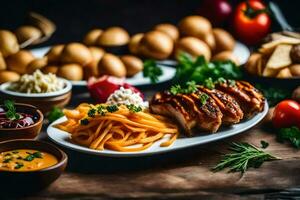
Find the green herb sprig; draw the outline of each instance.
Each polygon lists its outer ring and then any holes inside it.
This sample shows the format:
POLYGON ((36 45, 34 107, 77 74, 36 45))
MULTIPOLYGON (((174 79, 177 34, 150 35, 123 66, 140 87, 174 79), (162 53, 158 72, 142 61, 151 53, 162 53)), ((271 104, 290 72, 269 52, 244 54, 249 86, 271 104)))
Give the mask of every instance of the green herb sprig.
POLYGON ((197 86, 195 81, 189 81, 185 83, 186 84, 182 86, 177 84, 177 85, 172 86, 170 89, 170 93, 174 95, 179 94, 189 94, 194 92, 197 91, 197 86))
POLYGON ((295 126, 288 128, 281 128, 278 133, 277 136, 277 140, 280 142, 289 141, 294 148, 300 149, 300 129, 295 126))
POLYGON ((27 152, 28 155, 22 160, 26 161, 32 161, 36 158, 42 158, 42 153, 38 151, 37 152, 31 153, 27 152))
POLYGON ((192 80, 199 84, 203 84, 209 88, 213 88, 215 82, 222 78, 223 80, 228 79, 240 79, 242 76, 242 70, 231 61, 219 61, 207 62, 203 56, 199 56, 195 61, 189 54, 180 54, 178 64, 176 67, 176 72, 175 81, 180 83, 185 82, 192 80))
POLYGON ((248 143, 231 143, 229 149, 229 150, 233 152, 225 155, 224 155, 222 159, 212 170, 216 172, 216 171, 220 171, 226 168, 229 168, 229 172, 240 172, 243 174, 247 169, 251 167, 256 168, 260 167, 265 161, 268 161, 280 159, 280 158, 274 156, 268 153, 267 153, 253 145, 248 143))
POLYGON ((126 106, 131 112, 136 113, 142 111, 142 108, 139 106, 137 106, 133 104, 128 104, 130 105, 126 105, 126 106))
POLYGON ((64 116, 64 115, 63 111, 59 108, 57 107, 53 107, 49 113, 48 113, 47 117, 50 123, 51 123, 63 116, 64 116))
POLYGON ((152 84, 153 83, 157 83, 158 81, 158 77, 162 75, 163 73, 162 69, 159 67, 155 61, 156 60, 146 60, 144 63, 143 76, 145 77, 149 77, 152 84))
POLYGON ((199 98, 202 105, 205 105, 206 104, 208 99, 209 99, 209 96, 207 94, 203 93, 200 95, 199 94, 199 98))
POLYGON ((6 112, 5 114, 8 119, 13 120, 17 120, 21 118, 20 113, 19 115, 16 111, 15 105, 14 107, 14 102, 10 100, 5 100, 4 103, 4 107, 6 108, 6 112))

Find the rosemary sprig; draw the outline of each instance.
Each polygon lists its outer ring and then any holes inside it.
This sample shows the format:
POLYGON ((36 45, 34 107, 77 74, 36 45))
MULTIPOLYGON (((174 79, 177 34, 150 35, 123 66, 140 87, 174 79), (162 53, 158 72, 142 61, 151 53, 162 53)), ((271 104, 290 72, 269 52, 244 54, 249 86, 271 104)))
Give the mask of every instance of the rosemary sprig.
POLYGON ((225 169, 225 168, 229 168, 229 172, 240 172, 243 174, 247 169, 251 167, 256 168, 260 167, 265 161, 277 160, 281 158, 279 158, 267 153, 262 150, 251 144, 245 143, 231 143, 229 149, 229 150, 233 152, 225 155, 224 155, 222 159, 212 170, 216 172, 225 169))

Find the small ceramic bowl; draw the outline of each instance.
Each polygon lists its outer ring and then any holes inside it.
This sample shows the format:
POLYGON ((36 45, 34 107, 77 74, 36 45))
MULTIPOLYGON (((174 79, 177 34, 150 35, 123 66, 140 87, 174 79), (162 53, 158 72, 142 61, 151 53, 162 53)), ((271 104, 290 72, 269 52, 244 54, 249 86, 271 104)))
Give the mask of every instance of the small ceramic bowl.
MULTIPOLYGON (((37 137, 41 130, 44 118, 42 112, 35 107, 31 105, 27 104, 23 104, 17 103, 15 105, 17 113, 18 112, 19 112, 32 115, 35 123, 33 125, 21 128, 0 128, 0 141, 15 139, 32 139, 37 137)), ((1 108, 4 105, 0 105, 1 108)))
POLYGON ((65 79, 59 78, 63 81, 65 86, 62 90, 54 92, 44 93, 34 93, 30 94, 18 92, 11 91, 7 89, 12 83, 10 82, 5 83, 0 86, 0 91, 4 96, 4 98, 13 100, 18 103, 23 103, 35 105, 37 107, 44 113, 46 113, 50 111, 53 107, 57 107, 62 108, 68 104, 71 98, 71 94, 72 86, 71 82, 65 79))
POLYGON ((7 194, 7 196, 16 195, 20 195, 26 193, 31 193, 42 189, 48 186, 58 178, 62 173, 66 167, 68 159, 66 154, 61 150, 55 146, 49 143, 40 141, 30 140, 10 140, 12 141, 0 142, 0 152, 8 151, 16 149, 31 149, 45 152, 49 153, 53 155, 58 159, 58 163, 50 167, 35 171, 21 172, 5 171, 0 169, 1 191, 3 191, 2 194, 7 194))

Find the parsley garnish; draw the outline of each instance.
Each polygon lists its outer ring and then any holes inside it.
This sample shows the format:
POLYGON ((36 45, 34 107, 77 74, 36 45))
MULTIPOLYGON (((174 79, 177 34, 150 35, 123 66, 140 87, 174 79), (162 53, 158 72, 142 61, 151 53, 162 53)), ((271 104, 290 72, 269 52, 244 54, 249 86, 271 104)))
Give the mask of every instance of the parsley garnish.
POLYGON ((207 101, 207 100, 209 97, 207 94, 203 93, 199 95, 199 98, 202 105, 205 105, 207 101))
POLYGON ((63 116, 64 116, 64 115, 63 111, 59 108, 57 107, 53 107, 52 109, 47 116, 48 119, 50 123, 51 123, 63 116))
POLYGON ((267 153, 253 145, 246 143, 232 143, 229 149, 233 152, 223 156, 223 159, 211 170, 216 171, 220 171, 226 168, 229 168, 229 172, 240 172, 243 174, 248 168, 252 167, 257 168, 259 167, 264 163, 262 162, 280 159, 268 153, 267 153))
POLYGON ((117 105, 110 105, 106 107, 106 110, 111 113, 118 111, 119 109, 117 105))
POLYGON ((162 75, 163 73, 162 69, 156 64, 155 60, 146 60, 144 63, 143 76, 145 77, 149 77, 152 84, 153 83, 157 83, 158 81, 158 77, 162 75))
POLYGON ((41 152, 38 151, 33 153, 27 152, 28 155, 22 160, 28 161, 31 161, 35 159, 36 158, 42 158, 42 156, 41 152))
POLYGON ((16 111, 16 109, 14 105, 14 102, 10 100, 5 100, 4 103, 4 107, 6 108, 6 112, 5 114, 8 119, 13 120, 17 120, 21 118, 21 117, 16 111))
POLYGON ((128 104, 130 105, 126 105, 126 106, 130 111, 134 113, 142 111, 142 108, 140 106, 136 106, 133 104, 128 104))
POLYGON ((15 166, 15 169, 19 169, 24 166, 24 164, 19 162, 17 162, 15 166))
POLYGON ((197 86, 195 82, 196 81, 188 81, 190 82, 186 82, 185 86, 175 85, 170 88, 170 93, 174 95, 179 94, 189 94, 197 91, 197 86))
POLYGON ((183 83, 187 81, 193 80, 198 84, 202 84, 211 89, 214 88, 214 84, 219 78, 228 79, 239 79, 242 77, 242 73, 241 68, 237 67, 233 62, 229 61, 219 61, 207 62, 203 56, 199 56, 195 61, 189 54, 181 54, 179 57, 178 64, 176 67, 176 74, 175 78, 176 82, 183 83))
POLYGON ((88 125, 89 124, 89 120, 86 118, 82 119, 80 121, 81 126, 82 125, 88 125))
POLYGON ((269 143, 263 140, 261 140, 260 144, 261 142, 261 148, 265 149, 266 148, 269 146, 269 143))
POLYGON ((208 78, 204 80, 203 85, 209 89, 213 89, 215 86, 215 84, 213 80, 211 79, 213 78, 208 78))
POLYGON ((289 141, 294 147, 299 149, 300 147, 300 129, 295 126, 294 126, 290 128, 282 128, 280 129, 278 134, 277 135, 277 140, 280 142, 289 141))
POLYGON ((13 159, 10 157, 5 159, 4 158, 3 163, 8 163, 13 159))
POLYGON ((97 105, 97 113, 101 115, 105 115, 105 107, 103 105, 99 105, 98 107, 97 105))
POLYGON ((91 108, 88 112, 88 116, 90 117, 94 117, 96 113, 97 110, 95 108, 91 108))

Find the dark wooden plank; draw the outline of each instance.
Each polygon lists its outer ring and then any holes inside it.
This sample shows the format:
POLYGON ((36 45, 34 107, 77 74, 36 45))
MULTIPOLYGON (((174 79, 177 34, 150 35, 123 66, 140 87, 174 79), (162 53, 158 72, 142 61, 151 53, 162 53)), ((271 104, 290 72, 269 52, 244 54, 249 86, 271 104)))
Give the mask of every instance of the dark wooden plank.
MULTIPOLYGON (((127 159, 109 158, 81 155, 72 151, 73 162, 71 158, 69 171, 64 173, 60 179, 44 191, 36 195, 36 197, 67 197, 84 196, 93 198, 98 197, 112 199, 110 198, 163 199, 169 198, 180 199, 187 196, 191 199, 198 197, 207 197, 207 199, 217 199, 220 195, 225 198, 233 199, 242 197, 246 194, 261 194, 279 190, 300 185, 300 178, 297 174, 300 170, 300 153, 287 144, 283 144, 276 142, 276 138, 272 131, 261 130, 261 126, 247 132, 227 140, 164 155, 132 159, 127 159), (264 163, 259 169, 251 169, 242 176, 238 173, 230 173, 222 172, 214 173, 210 171, 211 167, 215 165, 220 158, 222 152, 226 152, 226 148, 230 141, 247 141, 259 146, 261 140, 268 141, 270 145, 266 150, 273 154, 282 158, 282 160, 264 163), (97 170, 85 171, 93 168, 97 170), (138 166, 130 166, 130 163, 138 166)), ((260 198, 263 197, 259 195, 254 198, 260 198)))

